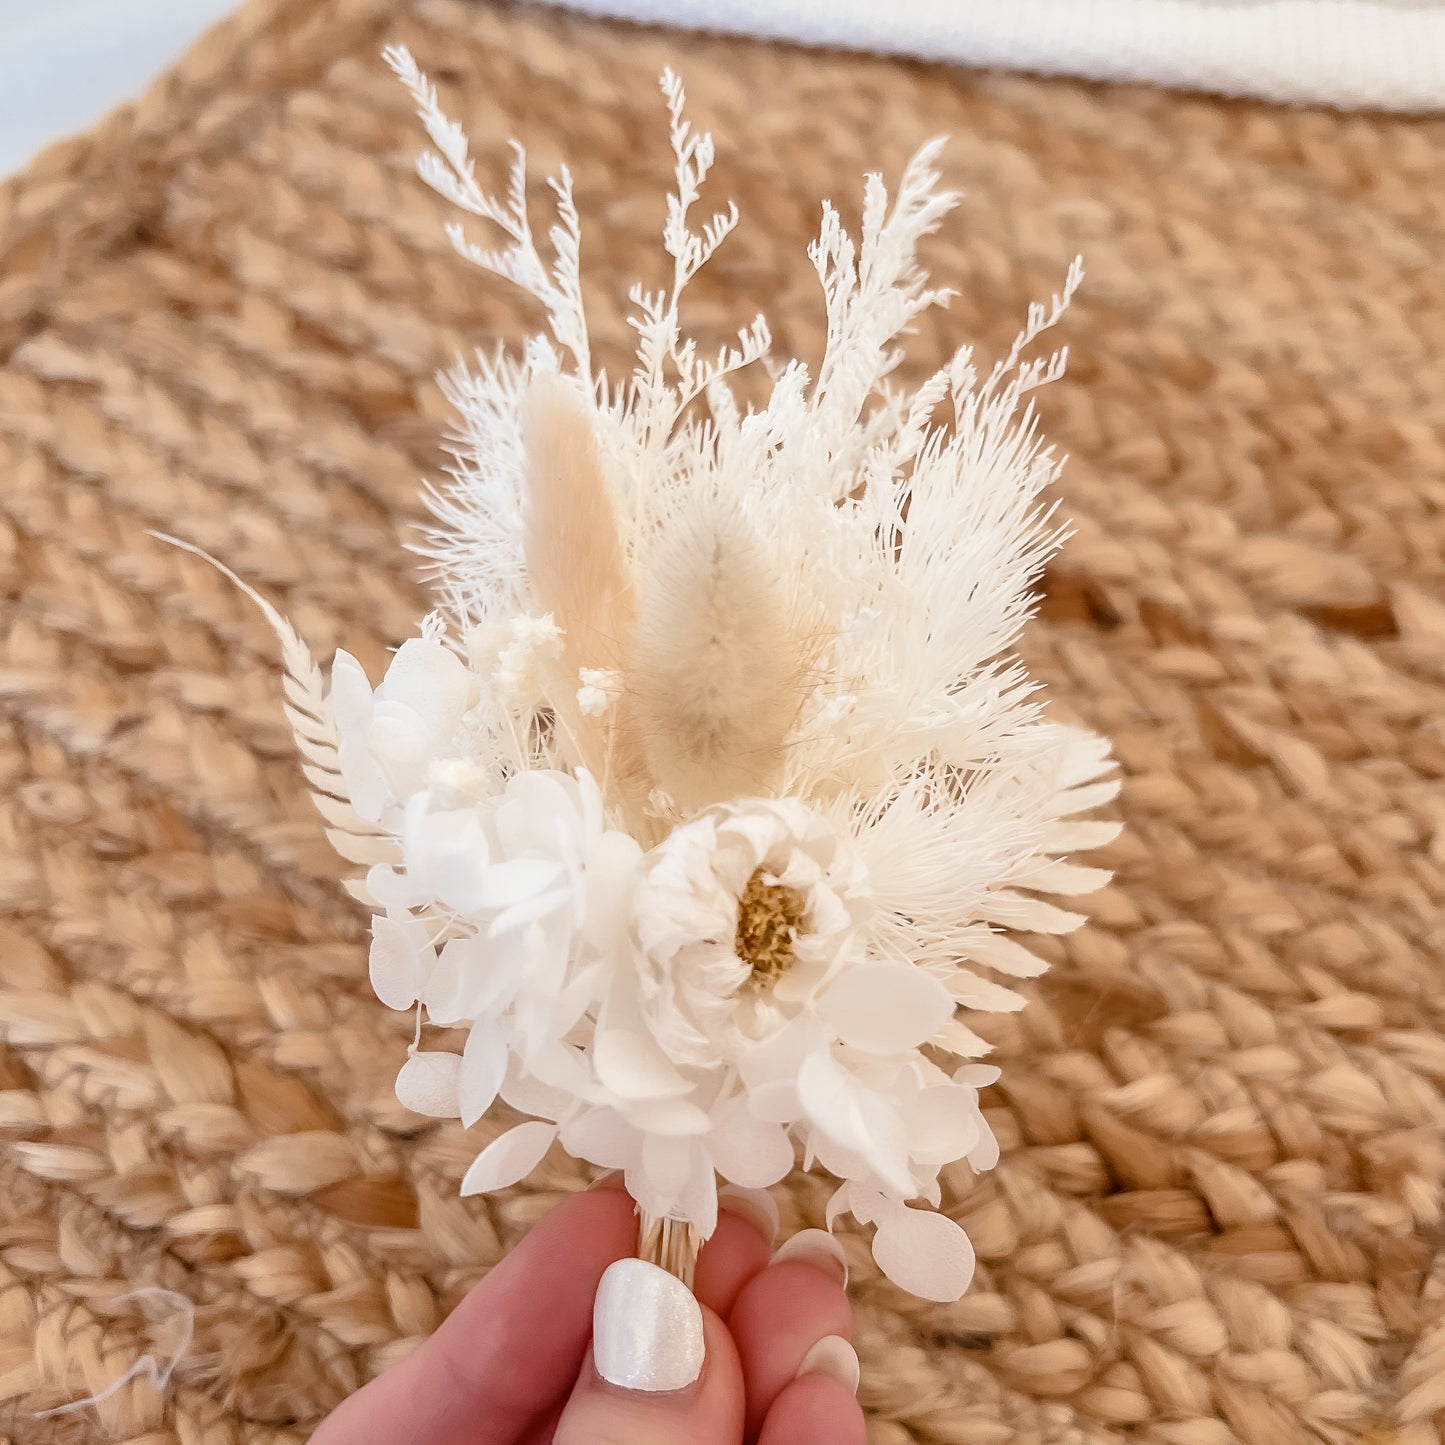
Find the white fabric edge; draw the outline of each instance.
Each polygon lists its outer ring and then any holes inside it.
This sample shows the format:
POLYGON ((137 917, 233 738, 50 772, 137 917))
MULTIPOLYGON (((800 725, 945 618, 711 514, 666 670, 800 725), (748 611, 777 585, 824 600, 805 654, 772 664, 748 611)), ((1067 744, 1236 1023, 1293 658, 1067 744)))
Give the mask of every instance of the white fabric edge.
POLYGON ((1386 0, 661 0, 563 0, 567 8, 596 15, 977 66, 1157 84, 1288 102, 1425 112, 1445 106, 1445 4, 1386 0))

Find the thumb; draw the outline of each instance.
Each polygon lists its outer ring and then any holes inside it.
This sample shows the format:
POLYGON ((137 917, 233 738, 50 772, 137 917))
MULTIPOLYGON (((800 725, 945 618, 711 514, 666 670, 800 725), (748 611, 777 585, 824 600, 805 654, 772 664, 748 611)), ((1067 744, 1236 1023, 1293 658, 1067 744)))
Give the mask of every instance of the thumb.
POLYGON ((592 1350, 558 1424, 552 1445, 741 1445, 744 1418, 744 1386, 737 1352, 726 1326, 713 1312, 702 1307, 683 1283, 660 1267, 637 1258, 614 1262, 601 1277, 594 1306, 592 1350))

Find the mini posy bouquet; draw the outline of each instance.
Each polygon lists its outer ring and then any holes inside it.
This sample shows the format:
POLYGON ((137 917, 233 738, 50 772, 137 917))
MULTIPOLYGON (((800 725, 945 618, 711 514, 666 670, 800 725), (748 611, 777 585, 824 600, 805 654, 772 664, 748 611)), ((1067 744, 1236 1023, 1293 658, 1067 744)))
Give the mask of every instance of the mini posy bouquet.
POLYGON ((1040 497, 1058 463, 1039 443, 1026 393, 1061 374, 1063 354, 1026 362, 1023 348, 1057 320, 1079 278, 1077 263, 1051 308, 1035 307, 1008 358, 981 377, 965 348, 913 391, 890 383, 910 322, 947 294, 927 287, 915 249, 957 200, 938 188, 935 142, 916 154, 893 197, 870 176, 856 242, 828 204, 810 255, 821 282, 828 332, 819 369, 771 360, 761 317, 713 357, 682 331, 679 299, 738 219, 732 208, 695 229, 689 219, 714 151, 684 120, 681 85, 663 77, 677 175, 662 234, 674 275, 667 290, 631 292, 638 365, 623 383, 593 372, 579 279, 579 225, 569 175, 559 177, 549 265, 533 243, 520 150, 503 199, 479 186, 465 140, 406 51, 387 56, 414 98, 435 148, 419 164, 425 182, 504 239, 489 252, 452 226, 457 251, 536 297, 550 325, 516 356, 482 357, 444 378, 461 423, 450 480, 433 491, 426 543, 441 599, 375 685, 344 651, 324 677, 283 620, 289 711, 309 778, 340 854, 368 870, 353 891, 376 910, 369 973, 382 1003, 417 1012, 417 1037, 395 1086, 410 1109, 473 1124, 499 1099, 530 1118, 485 1147, 463 1179, 463 1194, 506 1188, 525 1177, 555 1144, 598 1168, 620 1170, 641 1215, 642 1252, 682 1273, 717 1222, 718 1179, 757 1189, 817 1165, 840 1181, 827 1212, 873 1226, 876 1263, 903 1290, 953 1300, 969 1285, 974 1254, 961 1228, 939 1212, 941 1167, 960 1159, 983 1171, 999 1157, 978 1094, 999 1075, 968 1016, 1023 1006, 997 976, 1031 978, 1045 967, 1011 932, 1066 933, 1082 920, 1045 897, 1089 893, 1108 878, 1065 857, 1113 838, 1116 824, 1075 819, 1116 794, 1104 741, 1045 719, 1011 648, 1060 531, 1040 497), (461 1053, 420 1047, 423 1022, 468 1032, 461 1053), (749 367, 765 380, 765 401, 745 406, 731 377, 749 367))

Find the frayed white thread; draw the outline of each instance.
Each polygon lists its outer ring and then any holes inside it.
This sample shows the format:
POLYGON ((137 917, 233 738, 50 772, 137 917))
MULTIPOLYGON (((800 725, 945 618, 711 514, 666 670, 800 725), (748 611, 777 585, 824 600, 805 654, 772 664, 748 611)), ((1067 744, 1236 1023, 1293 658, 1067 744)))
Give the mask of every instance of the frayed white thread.
POLYGON ((184 1320, 180 1341, 169 1359, 163 1363, 149 1352, 140 1356, 113 1382, 96 1394, 36 1413, 34 1418, 40 1419, 63 1415, 101 1404, 134 1379, 146 1374, 157 1391, 165 1391, 175 1368, 188 1352, 194 1339, 195 1306, 187 1297, 175 1291, 157 1286, 147 1286, 130 1291, 116 1298, 115 1304, 148 1298, 163 1301, 174 1309, 175 1316, 184 1320))

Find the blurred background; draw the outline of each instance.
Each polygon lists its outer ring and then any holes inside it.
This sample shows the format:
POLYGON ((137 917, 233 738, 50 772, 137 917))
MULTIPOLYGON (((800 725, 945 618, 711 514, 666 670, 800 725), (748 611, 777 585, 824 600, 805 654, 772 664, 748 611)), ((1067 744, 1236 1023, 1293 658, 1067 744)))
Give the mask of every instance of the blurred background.
POLYGON ((15 172, 49 141, 87 127, 119 102, 140 92, 149 78, 214 21, 235 7, 236 0, 0 0, 0 177, 15 172))
MULTIPOLYGON (((1404 111, 1433 110, 1445 95, 1445 5, 1431 0, 1271 0, 1267 5, 1220 0, 1010 0, 1006 3, 961 4, 956 0, 865 0, 844 6, 828 0, 554 0, 565 8, 612 17, 933 60, 1108 80, 1141 80, 1185 88, 1311 104, 1404 111)), ((50 140, 84 129, 132 95, 208 26, 241 4, 241 0, 0 0, 0 176, 10 175, 50 140)))

